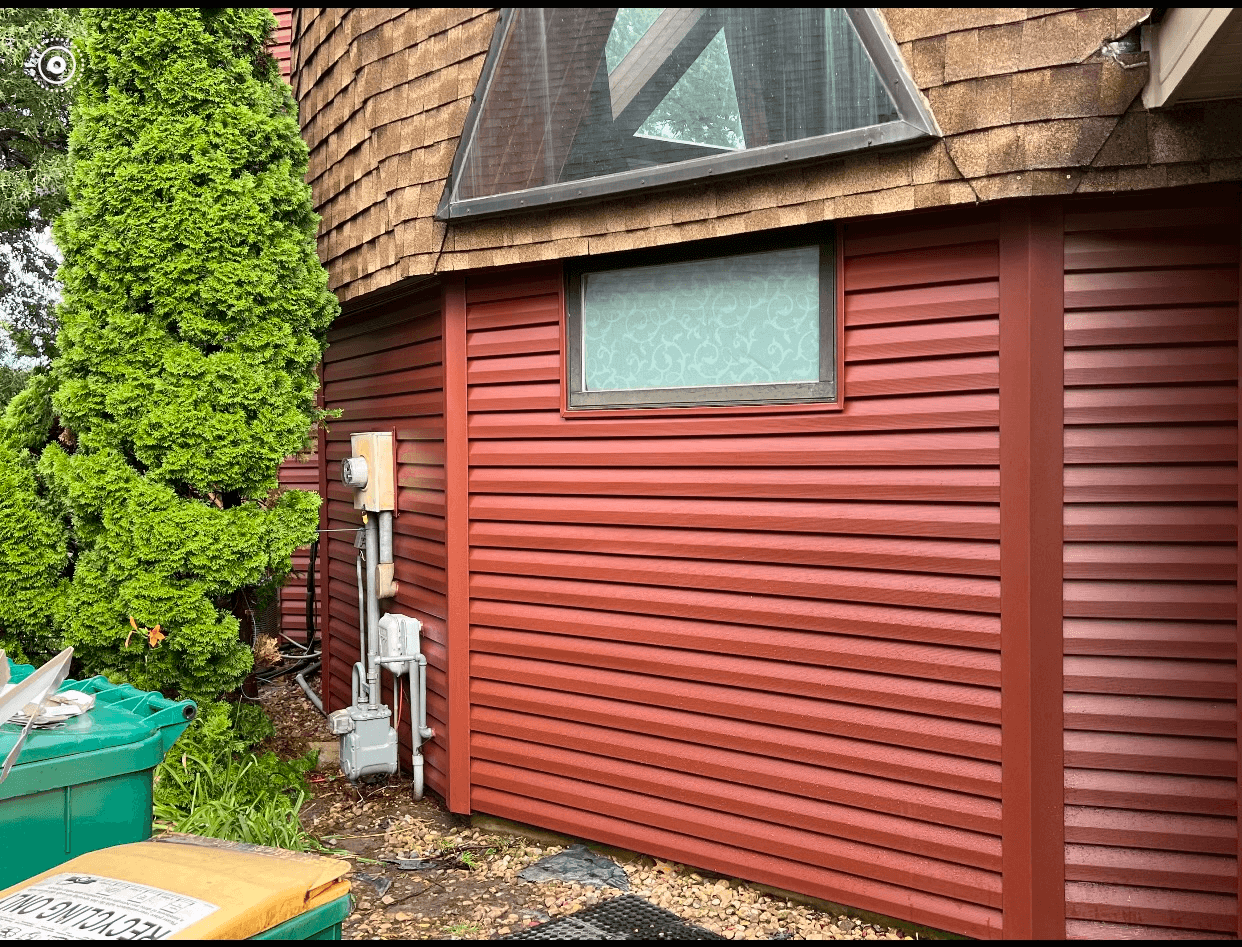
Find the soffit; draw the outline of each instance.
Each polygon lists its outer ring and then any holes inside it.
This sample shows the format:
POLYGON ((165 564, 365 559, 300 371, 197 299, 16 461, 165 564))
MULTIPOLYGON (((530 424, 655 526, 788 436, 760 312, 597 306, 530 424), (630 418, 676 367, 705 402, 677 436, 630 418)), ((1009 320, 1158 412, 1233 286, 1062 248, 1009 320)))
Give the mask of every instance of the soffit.
POLYGON ((1151 53, 1151 77, 1144 91, 1144 102, 1148 108, 1168 107, 1172 105, 1242 97, 1242 11, 1234 8, 1174 8, 1167 11, 1158 25, 1147 28, 1144 45, 1151 53))

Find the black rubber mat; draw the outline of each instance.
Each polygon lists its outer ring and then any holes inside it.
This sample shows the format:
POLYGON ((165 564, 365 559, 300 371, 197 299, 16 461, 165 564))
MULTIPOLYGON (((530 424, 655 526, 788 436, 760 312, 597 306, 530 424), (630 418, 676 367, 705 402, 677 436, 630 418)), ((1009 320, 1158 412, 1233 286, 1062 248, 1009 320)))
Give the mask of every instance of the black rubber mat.
POLYGON ((685 922, 670 912, 650 904, 635 895, 622 895, 583 910, 504 937, 499 939, 577 940, 586 939, 615 940, 725 940, 722 936, 685 922))

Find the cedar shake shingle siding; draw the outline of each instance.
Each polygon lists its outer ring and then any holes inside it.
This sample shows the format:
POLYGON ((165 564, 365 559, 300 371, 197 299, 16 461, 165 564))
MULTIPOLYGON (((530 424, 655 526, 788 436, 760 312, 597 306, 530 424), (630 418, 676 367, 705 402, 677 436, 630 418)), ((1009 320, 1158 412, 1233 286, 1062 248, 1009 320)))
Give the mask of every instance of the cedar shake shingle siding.
POLYGON ((1233 101, 1149 114, 1138 96, 1147 78, 1146 54, 1104 56, 1100 48, 1146 19, 1150 9, 949 9, 884 9, 881 15, 942 130, 944 139, 883 152, 860 152, 779 170, 578 206, 447 224, 433 219, 496 24, 497 10, 303 9, 293 14, 294 81, 311 155, 309 179, 323 220, 319 247, 343 302, 410 276, 610 252, 835 219, 1021 196, 1146 189, 1235 178, 1242 169, 1242 109, 1233 101))

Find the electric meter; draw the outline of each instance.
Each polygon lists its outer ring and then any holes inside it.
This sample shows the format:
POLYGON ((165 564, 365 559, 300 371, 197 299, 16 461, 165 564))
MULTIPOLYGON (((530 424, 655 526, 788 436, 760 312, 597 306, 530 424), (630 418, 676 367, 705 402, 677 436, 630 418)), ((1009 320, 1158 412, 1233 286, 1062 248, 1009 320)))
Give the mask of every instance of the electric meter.
POLYGON ((368 481, 368 466, 365 458, 360 456, 346 457, 342 462, 342 478, 344 485, 356 490, 366 489, 368 481))

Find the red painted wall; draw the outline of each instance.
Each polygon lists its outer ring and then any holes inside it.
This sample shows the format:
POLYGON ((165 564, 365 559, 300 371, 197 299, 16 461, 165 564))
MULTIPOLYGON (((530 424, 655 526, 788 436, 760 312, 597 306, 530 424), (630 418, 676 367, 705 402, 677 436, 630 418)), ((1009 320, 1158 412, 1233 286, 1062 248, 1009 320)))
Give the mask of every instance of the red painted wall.
POLYGON ((292 8, 270 8, 277 21, 277 26, 272 35, 272 41, 269 50, 278 63, 282 75, 288 80, 290 73, 290 50, 291 40, 292 8))
MULTIPOLYGON (((307 632, 306 609, 306 574, 310 564, 309 557, 310 547, 302 547, 294 552, 292 559, 292 573, 280 593, 278 602, 280 630, 295 641, 305 641, 307 632)), ((279 473, 280 486, 284 489, 319 490, 319 466, 317 452, 313 452, 306 460, 289 459, 282 464, 279 473)), ((321 602, 315 602, 315 620, 317 628, 321 627, 322 619, 321 602)))
MULTIPOLYGON (((1237 193, 1233 187, 1109 198, 1011 202, 843 225, 844 411, 562 417, 560 264, 448 276, 439 288, 338 321, 325 364, 327 406, 345 409, 328 436, 329 527, 357 524, 345 490, 335 486, 350 431, 397 427, 401 440, 400 605, 428 622, 433 673, 433 785, 456 811, 494 814, 974 936, 1070 937, 1235 932, 1237 921, 1236 797, 1237 193)), ((357 643, 352 534, 335 532, 328 545, 329 706, 345 704, 357 643)))
MULTIPOLYGON (((306 571, 309 566, 309 546, 295 551, 293 558, 293 573, 279 595, 279 619, 281 632, 295 640, 304 641, 306 634, 306 571)), ((319 484, 319 467, 317 454, 313 453, 303 461, 291 459, 282 464, 279 475, 281 488, 315 490, 319 484)), ((292 8, 270 8, 278 23, 269 50, 280 66, 282 75, 288 80, 290 69, 290 53, 292 8)), ((316 603, 316 616, 320 612, 316 603)))

